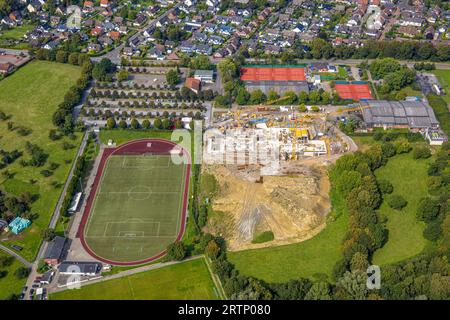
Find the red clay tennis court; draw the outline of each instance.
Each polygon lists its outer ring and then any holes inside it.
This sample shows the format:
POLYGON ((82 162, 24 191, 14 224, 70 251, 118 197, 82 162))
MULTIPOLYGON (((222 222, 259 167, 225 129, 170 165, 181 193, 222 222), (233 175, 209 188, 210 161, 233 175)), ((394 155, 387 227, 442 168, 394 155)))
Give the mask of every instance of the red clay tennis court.
POLYGON ((244 67, 240 69, 241 73, 241 80, 246 81, 304 81, 306 80, 304 68, 284 67, 273 68, 267 67, 244 67))
POLYGON ((351 99, 357 101, 361 100, 362 99, 373 99, 369 86, 367 83, 361 84, 363 83, 357 83, 359 84, 354 83, 340 84, 336 83, 335 85, 335 89, 341 99, 351 99))

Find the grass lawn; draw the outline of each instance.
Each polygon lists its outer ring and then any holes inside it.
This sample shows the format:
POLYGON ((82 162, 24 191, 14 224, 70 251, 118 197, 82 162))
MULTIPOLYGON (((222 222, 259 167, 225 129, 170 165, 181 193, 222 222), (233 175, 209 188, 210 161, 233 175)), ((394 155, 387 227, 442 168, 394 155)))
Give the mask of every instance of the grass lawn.
POLYGON ((0 41, 6 39, 21 40, 26 33, 30 31, 34 28, 34 25, 30 24, 23 24, 25 25, 18 26, 11 29, 7 29, 2 31, 0 31, 0 41))
POLYGON ((333 211, 325 229, 313 238, 303 242, 287 245, 269 248, 249 250, 228 253, 229 260, 234 263, 237 269, 243 274, 251 276, 270 282, 285 282, 291 279, 297 279, 301 277, 313 278, 326 273, 330 280, 333 267, 337 261, 341 258, 342 254, 340 249, 341 243, 347 228, 348 216, 343 199, 336 197, 332 191, 331 195, 333 207, 333 211))
POLYGON ((398 92, 403 93, 404 93, 408 96, 417 96, 421 97, 422 96, 422 92, 418 90, 414 90, 411 86, 408 86, 403 88, 398 92))
POLYGON ((110 130, 102 129, 99 136, 102 143, 107 145, 109 138, 118 145, 122 144, 128 141, 139 139, 148 138, 160 138, 170 140, 171 135, 172 131, 143 130, 120 129, 116 129, 110 130))
POLYGON ((50 295, 50 299, 61 300, 92 300, 96 299, 115 300, 123 300, 127 299, 136 300, 168 300, 172 299, 177 300, 188 300, 201 299, 214 300, 219 299, 219 291, 215 286, 204 259, 198 259, 169 266, 99 283, 84 286, 77 290, 67 290, 50 295))
POLYGON ((387 225, 389 232, 388 240, 384 247, 376 251, 373 258, 373 263, 379 265, 385 265, 401 261, 419 254, 425 247, 427 243, 422 234, 425 224, 416 219, 416 214, 418 203, 422 197, 426 196, 427 192, 427 170, 430 159, 413 160, 411 153, 394 156, 395 157, 389 159, 387 165, 377 170, 375 174, 378 179, 383 179, 388 180, 393 184, 394 188, 393 194, 398 194, 405 198, 408 202, 407 206, 401 211, 397 211, 390 208, 385 200, 380 208, 380 213, 384 215, 388 218, 387 225))
POLYGON ((27 42, 23 42, 19 44, 10 45, 9 41, 11 40, 15 41, 16 40, 24 40, 23 36, 34 28, 34 25, 28 24, 23 24, 25 25, 18 26, 11 29, 0 31, 0 46, 11 47, 9 48, 20 49, 24 49, 28 47, 28 43, 27 42))
MULTIPOLYGON (((20 294, 26 282, 26 278, 20 280, 15 277, 14 273, 18 268, 23 266, 18 260, 14 259, 12 265, 5 268, 0 268, 0 271, 7 271, 6 277, 0 278, 0 300, 3 300, 7 298, 12 294, 20 294)), ((3 251, 0 251, 0 256, 4 256, 11 257, 3 251)))
POLYGON ((436 75, 441 85, 445 91, 446 95, 443 96, 444 100, 448 103, 450 103, 450 70, 433 70, 432 73, 436 75))
POLYGON ((7 192, 17 195, 27 191, 39 197, 32 205, 31 211, 39 216, 28 230, 8 241, 2 243, 8 245, 16 244, 25 248, 19 253, 31 262, 34 258, 41 242, 41 232, 47 227, 55 206, 62 190, 81 139, 80 133, 74 140, 66 138, 55 141, 49 140, 49 130, 54 129, 52 118, 54 112, 68 90, 80 76, 80 68, 69 65, 40 61, 36 61, 26 65, 13 74, 0 82, 0 110, 12 117, 7 121, 13 121, 14 127, 23 126, 32 130, 31 134, 24 136, 19 135, 17 130, 8 130, 6 121, 0 122, 0 148, 7 150, 17 149, 25 152, 25 143, 29 141, 40 146, 49 156, 46 164, 41 167, 24 167, 20 166, 20 160, 30 158, 26 153, 14 163, 4 169, 14 174, 13 178, 5 179, 1 174, 0 183, 0 188, 7 192), (59 165, 51 177, 44 177, 39 173, 44 169, 48 169, 50 161, 59 165), (63 151, 62 144, 64 140, 70 143, 74 148, 63 151), (31 183, 31 178, 37 182, 31 183))

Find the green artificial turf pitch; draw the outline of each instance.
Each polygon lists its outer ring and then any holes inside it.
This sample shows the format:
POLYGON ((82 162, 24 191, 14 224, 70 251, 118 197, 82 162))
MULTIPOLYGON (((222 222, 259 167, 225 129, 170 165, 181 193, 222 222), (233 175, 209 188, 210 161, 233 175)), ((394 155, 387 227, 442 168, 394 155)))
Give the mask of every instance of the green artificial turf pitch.
POLYGON ((173 242, 177 237, 180 230, 186 175, 186 166, 182 164, 176 165, 171 160, 170 155, 113 155, 108 158, 105 166, 85 231, 85 240, 90 249, 96 253, 99 257, 116 262, 128 262, 144 260, 154 256, 166 249, 167 245, 173 242))

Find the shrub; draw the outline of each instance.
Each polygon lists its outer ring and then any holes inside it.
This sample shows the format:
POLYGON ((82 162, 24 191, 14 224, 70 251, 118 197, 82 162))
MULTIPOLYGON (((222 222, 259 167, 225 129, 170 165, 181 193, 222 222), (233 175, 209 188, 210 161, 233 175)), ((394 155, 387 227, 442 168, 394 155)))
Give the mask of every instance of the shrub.
POLYGON ((393 187, 392 183, 387 180, 381 179, 379 180, 378 181, 378 185, 379 189, 382 193, 383 194, 391 194, 393 191, 393 187))
POLYGON ((417 211, 417 218, 420 220, 424 221, 429 222, 433 220, 438 216, 440 207, 438 202, 428 197, 424 197, 419 203, 417 211))
POLYGON ((45 169, 41 171, 40 170, 40 174, 45 177, 50 177, 53 173, 52 171, 45 169))
POLYGON ((441 226, 439 221, 434 221, 432 222, 427 224, 426 228, 424 229, 423 234, 424 238, 425 238, 431 241, 436 241, 440 236, 442 232, 441 226))
POLYGON ((416 159, 422 159, 429 158, 431 155, 430 149, 426 146, 418 146, 414 148, 413 153, 413 158, 416 159))
POLYGON ((392 209, 399 210, 403 209, 407 204, 407 202, 402 196, 398 195, 393 195, 389 198, 388 203, 388 204, 392 209))
POLYGON ((27 268, 23 267, 19 267, 15 272, 14 274, 17 279, 22 279, 27 278, 30 272, 31 271, 27 268))
POLYGON ((166 259, 169 260, 176 260, 178 261, 183 260, 186 255, 186 249, 185 245, 182 242, 178 241, 177 242, 170 244, 167 248, 167 254, 166 259))

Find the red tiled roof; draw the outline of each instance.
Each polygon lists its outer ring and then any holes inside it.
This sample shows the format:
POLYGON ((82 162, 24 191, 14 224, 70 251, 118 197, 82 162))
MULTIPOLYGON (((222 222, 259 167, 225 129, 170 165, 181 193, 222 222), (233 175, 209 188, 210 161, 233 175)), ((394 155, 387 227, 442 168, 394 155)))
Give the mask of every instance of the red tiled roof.
POLYGON ((198 91, 200 90, 200 87, 201 81, 197 79, 193 78, 187 78, 185 84, 186 87, 190 89, 192 89, 198 91))

